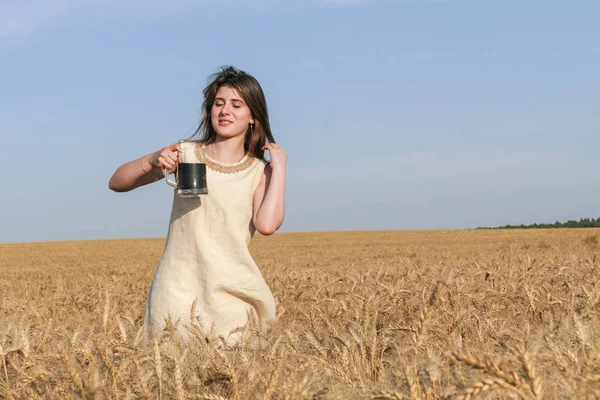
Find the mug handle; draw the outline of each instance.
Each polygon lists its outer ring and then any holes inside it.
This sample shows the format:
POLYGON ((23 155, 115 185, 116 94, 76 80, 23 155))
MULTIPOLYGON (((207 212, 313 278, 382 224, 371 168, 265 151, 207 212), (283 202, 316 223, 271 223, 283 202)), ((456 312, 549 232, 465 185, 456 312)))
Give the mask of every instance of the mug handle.
POLYGON ((165 177, 167 184, 175 188, 177 187, 177 182, 170 179, 170 174, 168 169, 166 168, 164 169, 163 169, 165 177))

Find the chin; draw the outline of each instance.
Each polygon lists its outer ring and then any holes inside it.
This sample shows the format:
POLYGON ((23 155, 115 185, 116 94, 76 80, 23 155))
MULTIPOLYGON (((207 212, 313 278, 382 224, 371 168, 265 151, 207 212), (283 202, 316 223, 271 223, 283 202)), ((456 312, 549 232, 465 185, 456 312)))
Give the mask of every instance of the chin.
POLYGON ((245 135, 245 131, 241 132, 235 132, 228 129, 222 129, 221 127, 217 127, 219 128, 214 130, 217 134, 217 135, 227 139, 239 136, 241 136, 245 135))

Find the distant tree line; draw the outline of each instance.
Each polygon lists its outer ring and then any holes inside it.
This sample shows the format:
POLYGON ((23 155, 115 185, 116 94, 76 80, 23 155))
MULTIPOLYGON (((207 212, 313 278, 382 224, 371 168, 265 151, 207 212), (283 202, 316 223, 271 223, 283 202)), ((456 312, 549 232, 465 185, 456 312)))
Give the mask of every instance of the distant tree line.
POLYGON ((565 222, 561 222, 557 221, 553 223, 542 223, 540 224, 536 223, 528 225, 520 224, 522 225, 508 225, 496 227, 480 227, 476 229, 536 229, 559 228, 600 228, 600 218, 595 219, 593 218, 582 218, 578 221, 574 220, 569 220, 565 222))

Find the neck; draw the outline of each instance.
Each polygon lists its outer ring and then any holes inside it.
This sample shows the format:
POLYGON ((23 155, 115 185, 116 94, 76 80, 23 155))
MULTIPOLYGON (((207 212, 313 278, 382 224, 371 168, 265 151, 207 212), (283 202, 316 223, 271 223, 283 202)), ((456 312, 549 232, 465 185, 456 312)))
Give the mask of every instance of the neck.
POLYGON ((240 161, 244 156, 246 154, 244 150, 244 136, 240 135, 232 138, 224 138, 218 135, 215 142, 207 146, 207 153, 209 157, 217 161, 227 164, 234 164, 240 161))

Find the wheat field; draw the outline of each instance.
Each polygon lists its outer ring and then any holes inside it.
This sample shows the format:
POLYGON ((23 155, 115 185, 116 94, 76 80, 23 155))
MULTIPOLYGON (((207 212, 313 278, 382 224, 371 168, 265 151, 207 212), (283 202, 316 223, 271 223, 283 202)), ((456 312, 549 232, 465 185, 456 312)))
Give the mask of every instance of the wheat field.
POLYGON ((141 330, 147 292, 164 246, 164 239, 114 240, 0 244, 0 398, 15 399, 451 399, 492 398, 555 399, 600 397, 600 260, 599 229, 553 230, 488 230, 292 233, 254 238, 250 248, 277 300, 278 318, 266 332, 248 331, 248 338, 231 349, 205 337, 197 330, 188 343, 182 343, 171 329, 155 340, 145 340, 141 330))

